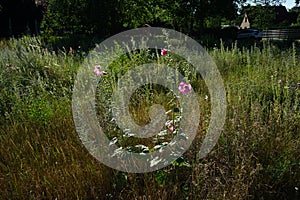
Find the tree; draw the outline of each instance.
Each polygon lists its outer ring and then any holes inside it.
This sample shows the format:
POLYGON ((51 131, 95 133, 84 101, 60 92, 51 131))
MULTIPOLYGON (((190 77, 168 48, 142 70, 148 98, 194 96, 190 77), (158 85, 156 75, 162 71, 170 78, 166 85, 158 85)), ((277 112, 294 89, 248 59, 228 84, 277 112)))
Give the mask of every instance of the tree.
POLYGON ((66 32, 76 33, 80 32, 89 33, 97 33, 101 35, 108 35, 119 31, 125 29, 140 27, 147 23, 156 26, 161 26, 173 28, 191 34, 201 32, 205 27, 205 21, 213 19, 232 19, 236 16, 238 5, 245 1, 245 0, 161 0, 74 0, 48 0, 48 10, 43 25, 44 31, 53 34, 62 34, 62 32, 66 32))
POLYGON ((121 24, 120 26, 119 18, 122 17, 119 12, 121 0, 47 0, 48 4, 47 11, 44 18, 42 25, 45 34, 51 35, 56 34, 60 35, 66 33, 76 34, 80 33, 89 34, 99 34, 102 36, 109 35, 115 32, 120 30, 121 24))
POLYGON ((287 0, 251 0, 248 2, 251 2, 257 5, 282 5, 282 3, 283 3, 287 0))
POLYGON ((83 30, 85 29, 84 24, 84 17, 86 16, 81 14, 84 13, 86 6, 86 1, 84 0, 49 0, 48 3, 47 12, 44 19, 43 25, 44 31, 45 31, 49 34, 61 34, 64 32, 71 32, 71 33, 84 31, 83 30))
POLYGON ((243 8, 243 13, 247 13, 248 16, 252 26, 259 29, 266 29, 273 25, 273 21, 275 20, 275 12, 274 7, 273 7, 269 5, 264 6, 262 5, 258 5, 254 6, 248 5, 243 8))
POLYGON ((12 35, 16 36, 21 35, 27 33, 25 32, 30 33, 34 32, 35 26, 36 11, 37 11, 36 5, 34 0, 0 0, 0 5, 1 9, 0 14, 0 34, 4 36, 12 36, 12 35))
MULTIPOLYGON (((160 22, 164 24, 167 24, 176 29, 190 34, 195 34, 205 28, 205 23, 207 20, 214 19, 228 19, 230 20, 235 18, 237 14, 238 5, 245 0, 188 0, 190 1, 182 0, 151 0, 149 5, 155 5, 155 12, 151 11, 146 13, 150 13, 151 19, 155 22, 160 22)), ((142 10, 147 10, 146 8, 142 10)))

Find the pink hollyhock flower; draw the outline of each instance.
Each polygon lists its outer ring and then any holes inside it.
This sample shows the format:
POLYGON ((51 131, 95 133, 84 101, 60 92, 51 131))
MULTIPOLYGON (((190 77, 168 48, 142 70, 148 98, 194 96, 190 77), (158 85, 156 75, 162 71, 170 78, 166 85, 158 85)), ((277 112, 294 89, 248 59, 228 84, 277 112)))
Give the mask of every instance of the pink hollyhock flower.
POLYGON ((98 66, 97 64, 94 68, 94 73, 98 76, 106 75, 108 74, 104 71, 101 71, 99 70, 100 68, 99 64, 98 66))
POLYGON ((175 130, 175 127, 173 123, 167 123, 165 124, 168 129, 172 132, 175 130))
POLYGON ((161 51, 161 55, 164 56, 167 54, 167 49, 162 49, 161 51))
POLYGON ((185 95, 189 94, 191 92, 192 88, 190 84, 183 82, 180 83, 178 88, 181 93, 185 95))
POLYGON ((108 74, 104 71, 99 71, 95 72, 97 76, 107 75, 108 74))

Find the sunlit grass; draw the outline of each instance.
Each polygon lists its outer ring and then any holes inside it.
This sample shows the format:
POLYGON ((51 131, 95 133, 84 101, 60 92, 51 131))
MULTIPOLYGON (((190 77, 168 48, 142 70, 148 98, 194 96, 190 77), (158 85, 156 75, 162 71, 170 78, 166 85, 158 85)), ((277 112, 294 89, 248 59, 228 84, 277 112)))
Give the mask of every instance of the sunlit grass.
MULTIPOLYGON (((197 154, 208 127, 210 116, 210 98, 204 82, 201 77, 194 74, 190 75, 191 84, 197 92, 201 113, 198 133, 191 147, 183 157, 164 169, 155 172, 143 174, 131 174, 118 172, 103 165, 93 158, 83 146, 76 132, 72 116, 71 103, 72 85, 81 62, 82 53, 64 50, 53 52, 37 39, 25 37, 18 40, 14 39, 6 42, 0 46, 0 144, 0 199, 146 199, 218 199, 263 199, 296 197, 295 187, 299 188, 300 172, 300 84, 300 66, 299 57, 295 46, 282 50, 266 42, 263 47, 239 48, 233 45, 231 49, 223 47, 209 50, 221 73, 226 87, 228 106, 226 123, 221 137, 211 153, 205 158, 199 161, 197 154)), ((179 106, 171 93, 161 88, 145 88, 139 90, 132 98, 130 108, 134 119, 141 125, 150 122, 147 111, 153 102, 164 105, 167 110, 179 106)), ((148 57, 132 54, 129 58, 124 56, 111 66, 113 70, 107 76, 108 84, 125 72, 115 66, 129 66, 133 63, 148 62, 148 57)), ((107 128, 110 138, 122 132, 116 131, 113 123, 107 128)), ((135 145, 143 141, 127 139, 121 142, 125 146, 135 145)), ((99 115, 105 113, 106 105, 99 104, 99 115)), ((110 95, 109 87, 103 83, 100 88, 106 90, 106 95, 110 95)), ((151 140, 146 140, 144 144, 155 145, 151 140)), ((189 65, 184 65, 182 72, 188 71, 189 65)), ((168 62, 162 58, 161 62, 168 62)))

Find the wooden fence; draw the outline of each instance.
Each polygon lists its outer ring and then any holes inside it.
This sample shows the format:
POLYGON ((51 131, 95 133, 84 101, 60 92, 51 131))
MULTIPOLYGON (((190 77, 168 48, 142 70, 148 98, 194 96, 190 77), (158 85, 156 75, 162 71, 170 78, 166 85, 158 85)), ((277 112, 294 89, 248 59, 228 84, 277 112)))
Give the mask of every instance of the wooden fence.
POLYGON ((265 30, 264 29, 262 38, 279 39, 292 39, 290 40, 300 39, 300 29, 281 29, 279 30, 265 30))

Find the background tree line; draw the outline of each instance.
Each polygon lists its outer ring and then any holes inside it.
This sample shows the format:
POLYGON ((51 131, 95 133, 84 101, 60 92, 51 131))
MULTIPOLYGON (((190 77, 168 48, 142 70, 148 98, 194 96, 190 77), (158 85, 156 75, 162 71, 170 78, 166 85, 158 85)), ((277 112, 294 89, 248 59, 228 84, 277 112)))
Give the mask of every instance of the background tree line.
POLYGON ((59 36, 67 34, 83 34, 96 35, 99 37, 105 37, 127 29, 140 27, 146 24, 153 26, 159 26, 168 27, 192 35, 199 35, 204 32, 207 28, 218 27, 223 23, 230 24, 239 24, 242 20, 237 16, 243 16, 243 12, 252 12, 254 17, 253 22, 262 28, 267 25, 270 25, 271 21, 274 17, 274 12, 271 7, 273 5, 279 5, 284 0, 276 0, 252 1, 257 4, 256 8, 247 5, 250 1, 244 0, 141 0, 35 0, 0 0, 0 35, 7 36, 25 34, 37 34, 41 33, 45 36, 59 36))
POLYGON ((15 36, 23 34, 28 34, 30 33, 35 34, 39 34, 39 29, 43 16, 46 12, 46 5, 43 5, 42 2, 36 2, 33 0, 0 0, 0 36, 8 37, 13 35, 15 36))
POLYGON ((44 31, 53 34, 61 33, 61 31, 69 31, 79 33, 94 33, 102 35, 110 35, 116 32, 126 29, 139 27, 148 24, 155 26, 165 26, 188 33, 192 33, 203 30, 205 27, 207 19, 213 18, 232 20, 237 16, 238 5, 244 0, 155 0, 70 0, 48 0, 48 11, 45 17, 44 23, 42 25, 44 31))

